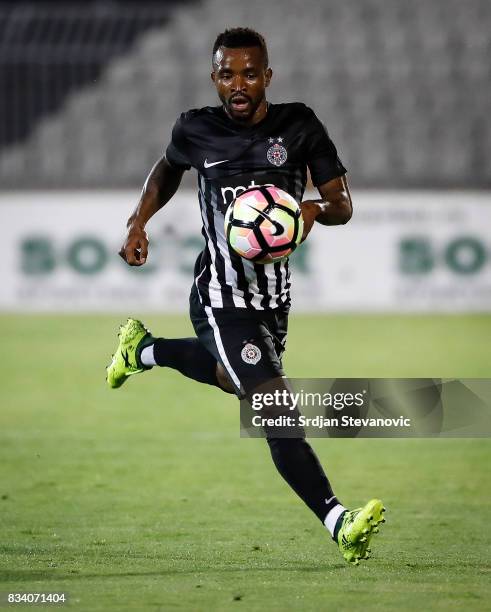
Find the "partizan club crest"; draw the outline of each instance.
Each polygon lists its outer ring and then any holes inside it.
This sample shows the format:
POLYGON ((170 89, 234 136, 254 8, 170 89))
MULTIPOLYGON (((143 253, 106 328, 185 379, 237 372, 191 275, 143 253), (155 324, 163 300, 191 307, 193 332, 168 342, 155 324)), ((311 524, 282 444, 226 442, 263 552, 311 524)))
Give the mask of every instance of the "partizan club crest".
POLYGON ((286 162, 287 158, 287 151, 285 147, 281 144, 280 144, 283 140, 283 138, 279 137, 277 139, 273 138, 269 138, 269 143, 273 145, 268 148, 267 154, 267 158, 270 163, 276 166, 281 166, 286 162), (277 140, 277 142, 274 141, 277 140))
POLYGON ((242 349, 241 354, 242 360, 246 363, 253 365, 257 364, 260 360, 262 355, 259 347, 251 343, 246 343, 242 349))

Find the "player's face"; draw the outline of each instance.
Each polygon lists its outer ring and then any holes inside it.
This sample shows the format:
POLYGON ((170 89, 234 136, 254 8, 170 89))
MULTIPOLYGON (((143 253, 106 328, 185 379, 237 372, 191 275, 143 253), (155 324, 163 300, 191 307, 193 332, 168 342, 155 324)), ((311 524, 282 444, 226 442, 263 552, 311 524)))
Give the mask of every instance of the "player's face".
POLYGON ((255 124, 265 116, 267 108, 265 96, 265 89, 269 84, 272 74, 271 68, 265 68, 261 48, 256 47, 232 49, 233 48, 220 47, 213 58, 214 70, 211 75, 212 79, 215 84, 219 97, 223 104, 226 111, 232 119, 248 124, 255 124))

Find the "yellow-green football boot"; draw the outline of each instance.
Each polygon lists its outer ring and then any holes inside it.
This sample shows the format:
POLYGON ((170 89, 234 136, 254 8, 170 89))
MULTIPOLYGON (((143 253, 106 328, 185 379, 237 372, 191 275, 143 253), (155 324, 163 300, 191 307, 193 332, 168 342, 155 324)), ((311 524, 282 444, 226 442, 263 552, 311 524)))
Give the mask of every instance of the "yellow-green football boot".
POLYGON ((342 516, 342 523, 337 534, 337 541, 340 552, 348 563, 355 565, 359 564, 360 560, 365 560, 369 558, 371 550, 369 547, 370 541, 373 535, 379 532, 379 525, 385 522, 384 514, 386 510, 381 500, 375 499, 371 499, 364 507, 345 512, 342 516))
POLYGON ((126 324, 121 325, 119 332, 119 342, 110 364, 106 369, 107 375, 106 379, 110 388, 119 388, 130 376, 151 368, 141 364, 139 357, 142 349, 155 341, 150 332, 146 329, 141 321, 135 319, 129 318, 126 324))

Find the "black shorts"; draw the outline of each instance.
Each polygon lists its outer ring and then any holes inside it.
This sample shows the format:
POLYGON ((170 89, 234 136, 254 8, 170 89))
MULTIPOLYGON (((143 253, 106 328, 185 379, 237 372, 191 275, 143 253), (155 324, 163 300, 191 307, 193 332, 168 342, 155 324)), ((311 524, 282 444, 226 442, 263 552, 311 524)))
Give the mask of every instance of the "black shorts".
POLYGON ((230 309, 232 308, 220 309, 203 306, 199 299, 197 290, 194 284, 190 296, 190 317, 198 339, 223 367, 227 373, 239 398, 243 397, 259 385, 272 379, 284 376, 281 358, 285 349, 288 320, 288 312, 280 309, 268 310, 230 309))

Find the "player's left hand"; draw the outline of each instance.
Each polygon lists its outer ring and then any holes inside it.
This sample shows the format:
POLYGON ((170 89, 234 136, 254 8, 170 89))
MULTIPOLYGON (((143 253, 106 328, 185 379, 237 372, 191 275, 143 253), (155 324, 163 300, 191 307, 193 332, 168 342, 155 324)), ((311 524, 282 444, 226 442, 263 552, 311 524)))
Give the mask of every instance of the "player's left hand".
POLYGON ((310 232, 314 224, 316 218, 319 213, 319 207, 317 202, 308 200, 301 203, 300 206, 302 212, 303 222, 304 224, 302 237, 301 242, 305 240, 310 232))

